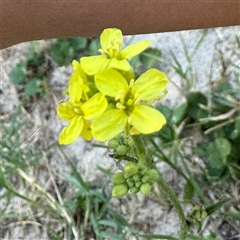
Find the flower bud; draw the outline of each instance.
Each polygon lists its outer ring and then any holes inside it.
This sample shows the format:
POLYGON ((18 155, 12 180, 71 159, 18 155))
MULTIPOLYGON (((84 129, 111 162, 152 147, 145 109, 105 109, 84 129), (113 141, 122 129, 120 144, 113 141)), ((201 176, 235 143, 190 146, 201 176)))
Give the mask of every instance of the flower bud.
POLYGON ((135 181, 141 180, 142 177, 140 173, 137 173, 132 176, 132 177, 134 180, 135 181))
POLYGON ((118 146, 117 146, 116 150, 117 154, 122 155, 126 154, 128 150, 128 148, 124 145, 120 145, 118 146))
POLYGON ((142 182, 141 181, 137 181, 136 183, 135 181, 135 186, 139 188, 142 184, 142 182))
POLYGON ((152 180, 157 180, 159 175, 158 171, 155 169, 149 169, 149 171, 148 169, 146 173, 150 178, 152 180))
POLYGON ((112 197, 117 197, 115 198, 121 197, 127 194, 127 193, 129 189, 127 184, 126 183, 122 183, 122 184, 115 185, 112 190, 112 197))
POLYGON ((151 185, 149 183, 146 183, 142 184, 140 188, 140 192, 145 195, 148 195, 150 193, 151 189, 151 185))
POLYGON ((143 180, 141 181, 145 183, 150 181, 153 180, 157 180, 158 176, 158 174, 157 170, 153 169, 148 169, 150 170, 147 170, 142 179, 143 180))
POLYGON ((130 191, 134 194, 139 192, 139 188, 135 186, 131 188, 130 187, 130 191))
POLYGON ((128 142, 127 143, 129 147, 134 147, 134 142, 132 138, 128 138, 128 142))
POLYGON ((118 147, 119 145, 118 141, 114 139, 112 139, 108 141, 108 143, 109 147, 114 149, 118 147))
POLYGON ((124 167, 124 176, 126 179, 133 175, 134 174, 138 172, 138 166, 135 164, 131 162, 128 162, 124 167))
POLYGON ((119 184, 124 183, 126 182, 126 178, 125 180, 124 176, 122 172, 121 173, 117 173, 112 176, 112 180, 115 185, 119 184))
POLYGON ((127 183, 129 187, 130 188, 134 186, 135 184, 136 183, 132 180, 128 180, 127 183))

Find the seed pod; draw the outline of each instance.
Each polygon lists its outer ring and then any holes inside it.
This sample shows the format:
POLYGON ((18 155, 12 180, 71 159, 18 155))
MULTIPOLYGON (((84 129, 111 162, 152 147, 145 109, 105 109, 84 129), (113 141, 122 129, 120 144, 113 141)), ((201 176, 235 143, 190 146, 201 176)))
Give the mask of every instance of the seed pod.
POLYGON ((124 175, 121 171, 121 173, 117 173, 112 176, 112 180, 114 184, 115 185, 123 183, 127 182, 126 181, 125 177, 124 179, 124 175))
POLYGON ((150 193, 151 189, 151 185, 149 183, 146 183, 142 184, 140 188, 140 192, 145 195, 148 195, 150 193))
POLYGON ((122 184, 115 185, 112 190, 112 197, 117 197, 115 198, 121 197, 127 194, 127 193, 129 189, 127 184, 126 183, 122 183, 122 184))

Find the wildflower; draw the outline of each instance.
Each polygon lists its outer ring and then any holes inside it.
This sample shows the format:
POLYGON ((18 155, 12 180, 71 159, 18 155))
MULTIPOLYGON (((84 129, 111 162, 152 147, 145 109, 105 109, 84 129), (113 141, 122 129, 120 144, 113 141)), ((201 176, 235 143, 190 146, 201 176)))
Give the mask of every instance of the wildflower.
POLYGON ((130 134, 141 134, 139 133, 148 134, 160 130, 166 122, 165 117, 158 111, 145 103, 158 99, 161 93, 165 92, 168 79, 164 73, 156 69, 150 69, 143 74, 134 82, 133 78, 129 83, 118 71, 111 69, 105 69, 95 75, 95 83, 100 92, 115 99, 115 107, 106 111, 92 123, 92 131, 94 138, 100 141, 105 141, 117 136, 123 129, 127 135, 130 134))
POLYGON ((91 124, 90 120, 91 120, 101 115, 105 110, 107 106, 107 101, 105 97, 102 93, 97 93, 87 101, 83 103, 81 102, 77 91, 73 91, 69 90, 70 97, 69 101, 65 102, 64 101, 60 103, 57 109, 57 112, 60 118, 68 121, 68 125, 64 128, 60 134, 59 139, 59 144, 69 144, 76 140, 80 135, 87 140, 91 140, 92 136, 91 130, 90 128, 91 124))
POLYGON ((98 56, 82 57, 81 60, 81 64, 85 72, 89 75, 93 75, 99 71, 105 68, 113 68, 124 71, 130 71, 132 67, 130 65, 128 61, 130 58, 138 54, 146 49, 151 43, 151 41, 141 41, 137 43, 127 46, 125 49, 121 50, 123 39, 122 33, 119 29, 113 28, 109 28, 104 30, 100 36, 101 49, 99 51, 102 55, 98 56))

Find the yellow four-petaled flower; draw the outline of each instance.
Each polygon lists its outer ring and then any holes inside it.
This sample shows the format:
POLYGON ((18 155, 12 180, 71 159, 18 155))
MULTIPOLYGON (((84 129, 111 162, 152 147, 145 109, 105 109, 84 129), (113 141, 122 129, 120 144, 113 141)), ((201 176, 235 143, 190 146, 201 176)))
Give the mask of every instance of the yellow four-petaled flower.
POLYGON ((165 117, 158 111, 151 106, 150 103, 163 97, 166 93, 166 88, 168 81, 166 74, 156 69, 151 69, 142 74, 135 82, 133 69, 128 61, 132 57, 143 51, 150 45, 151 41, 142 41, 131 45, 122 50, 122 44, 123 40, 122 33, 119 29, 113 28, 104 30, 100 37, 101 47, 99 56, 81 57, 80 63, 74 60, 72 64, 75 71, 71 76, 69 81, 68 88, 65 92, 69 95, 69 100, 60 102, 57 111, 60 118, 68 121, 68 125, 63 129, 59 137, 59 144, 70 144, 80 136, 90 141, 93 137, 100 141, 105 141, 111 139, 124 130, 125 134, 148 134, 160 130, 166 122, 165 117))
POLYGON ((92 123, 92 131, 94 138, 100 141, 105 141, 114 137, 124 129, 126 133, 137 134, 142 133, 147 134, 158 131, 166 122, 166 118, 158 111, 145 103, 157 99, 161 93, 165 91, 168 80, 166 74, 156 69, 150 69, 139 77, 134 83, 134 79, 128 83, 126 79, 117 71, 113 69, 105 69, 95 75, 95 83, 100 92, 108 96, 115 98, 115 108, 106 111, 92 123))
POLYGON ((110 28, 104 30, 100 36, 101 49, 99 51, 102 55, 97 56, 83 57, 81 59, 81 64, 84 70, 87 74, 92 75, 105 68, 114 68, 123 71, 130 71, 131 67, 128 61, 130 58, 138 54, 146 49, 151 43, 151 41, 141 41, 134 44, 128 46, 122 50, 122 46, 123 40, 122 32, 118 29, 114 28, 110 28))

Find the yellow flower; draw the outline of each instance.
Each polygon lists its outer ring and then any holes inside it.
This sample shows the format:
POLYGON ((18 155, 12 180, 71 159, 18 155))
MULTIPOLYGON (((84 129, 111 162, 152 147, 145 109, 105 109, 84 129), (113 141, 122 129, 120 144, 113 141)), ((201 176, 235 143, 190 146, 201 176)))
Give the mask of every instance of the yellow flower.
POLYGON ((104 30, 100 36, 101 49, 99 50, 102 55, 98 56, 82 57, 81 60, 81 64, 85 72, 89 75, 93 75, 99 71, 105 68, 113 68, 124 71, 130 71, 131 67, 128 61, 130 58, 138 54, 146 49, 151 43, 151 41, 141 41, 137 43, 127 46, 125 49, 121 50, 123 39, 122 32, 118 29, 114 28, 110 28, 104 30))
POLYGON ((140 133, 147 134, 160 130, 166 122, 165 117, 158 111, 145 103, 158 99, 165 90, 168 82, 166 74, 156 69, 150 69, 143 74, 135 81, 133 79, 129 82, 117 71, 113 69, 105 69, 95 75, 95 83, 100 92, 108 96, 115 98, 115 108, 106 111, 92 123, 92 129, 93 137, 100 141, 106 141, 116 136, 124 129, 125 133, 138 134, 140 133))
POLYGON ((102 93, 97 93, 85 103, 81 103, 80 101, 71 101, 71 99, 76 99, 76 96, 70 95, 70 100, 67 102, 61 102, 57 108, 57 112, 60 118, 68 121, 68 125, 64 128, 60 134, 59 139, 59 144, 69 144, 76 140, 80 135, 87 140, 91 140, 92 136, 90 127, 91 123, 90 120, 94 119, 100 116, 105 110, 107 106, 107 101, 105 97, 102 93))

